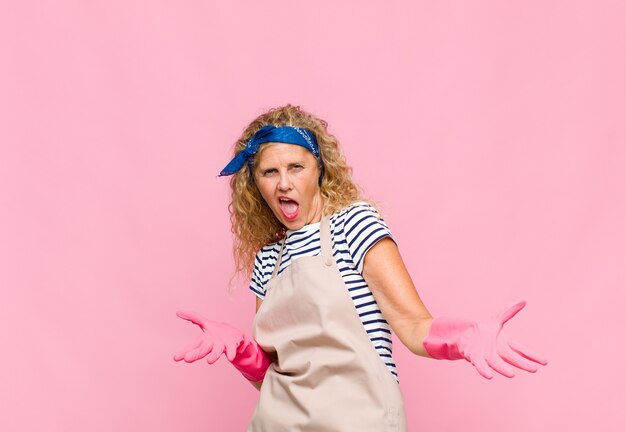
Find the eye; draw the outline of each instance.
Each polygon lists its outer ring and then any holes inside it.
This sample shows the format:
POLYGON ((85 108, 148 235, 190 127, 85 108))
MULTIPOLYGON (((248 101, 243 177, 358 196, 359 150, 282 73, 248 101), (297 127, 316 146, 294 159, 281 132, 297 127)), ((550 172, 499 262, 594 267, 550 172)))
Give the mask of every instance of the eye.
POLYGON ((266 177, 271 176, 276 173, 276 169, 272 168, 268 169, 266 169, 261 171, 261 176, 266 177))
POLYGON ((300 164, 294 164, 292 168, 294 171, 298 172, 302 170, 303 168, 304 170, 304 166, 300 164))

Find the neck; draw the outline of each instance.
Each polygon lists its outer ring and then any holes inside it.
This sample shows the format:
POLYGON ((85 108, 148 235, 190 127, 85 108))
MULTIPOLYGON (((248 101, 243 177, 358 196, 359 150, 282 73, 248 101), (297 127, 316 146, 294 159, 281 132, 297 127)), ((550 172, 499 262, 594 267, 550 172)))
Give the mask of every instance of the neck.
POLYGON ((322 217, 323 217, 323 211, 324 207, 323 198, 321 194, 322 193, 320 193, 317 198, 318 198, 315 203, 315 210, 313 216, 308 224, 313 223, 320 222, 322 217))

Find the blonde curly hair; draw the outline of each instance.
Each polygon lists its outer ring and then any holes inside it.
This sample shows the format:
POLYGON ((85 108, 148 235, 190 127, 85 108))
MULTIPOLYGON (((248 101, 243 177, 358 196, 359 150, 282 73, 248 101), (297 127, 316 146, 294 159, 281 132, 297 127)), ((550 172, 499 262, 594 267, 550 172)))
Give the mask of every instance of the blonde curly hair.
MULTIPOLYGON (((351 179, 352 169, 347 164, 339 146, 338 140, 327 131, 327 122, 303 110, 298 106, 289 104, 270 110, 254 119, 246 128, 234 146, 234 156, 245 148, 248 141, 261 127, 268 125, 301 127, 312 131, 316 137, 324 169, 320 190, 324 201, 323 214, 330 215, 357 201, 370 201, 362 198, 360 189, 351 179)), ((235 262, 235 274, 248 281, 251 276, 256 253, 264 246, 283 238, 286 230, 273 213, 261 195, 247 166, 243 167, 230 179, 231 199, 229 206, 231 230, 234 235, 233 253, 235 262)), ((257 164, 258 152, 254 158, 253 165, 257 164)))

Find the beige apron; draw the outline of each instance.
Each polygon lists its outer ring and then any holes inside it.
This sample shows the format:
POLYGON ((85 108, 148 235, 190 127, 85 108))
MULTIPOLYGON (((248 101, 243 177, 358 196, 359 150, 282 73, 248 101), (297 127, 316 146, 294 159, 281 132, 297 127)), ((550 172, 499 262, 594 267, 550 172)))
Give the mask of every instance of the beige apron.
POLYGON ((254 320, 254 338, 273 360, 263 381, 258 402, 247 430, 249 432, 294 432, 299 431, 332 432, 354 431, 367 432, 406 431, 406 421, 401 394, 398 384, 376 351, 365 330, 333 257, 328 217, 323 217, 320 225, 321 254, 314 257, 299 257, 278 276, 284 244, 283 240, 274 272, 268 283, 265 299, 254 320))

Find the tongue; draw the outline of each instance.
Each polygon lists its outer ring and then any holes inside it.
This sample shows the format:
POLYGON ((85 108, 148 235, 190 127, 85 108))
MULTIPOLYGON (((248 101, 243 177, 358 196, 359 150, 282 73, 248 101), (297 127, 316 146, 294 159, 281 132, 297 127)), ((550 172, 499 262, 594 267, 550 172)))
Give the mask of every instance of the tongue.
POLYGON ((280 206, 283 212, 286 216, 291 216, 296 213, 298 209, 298 205, 296 202, 292 201, 280 201, 280 206))

